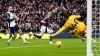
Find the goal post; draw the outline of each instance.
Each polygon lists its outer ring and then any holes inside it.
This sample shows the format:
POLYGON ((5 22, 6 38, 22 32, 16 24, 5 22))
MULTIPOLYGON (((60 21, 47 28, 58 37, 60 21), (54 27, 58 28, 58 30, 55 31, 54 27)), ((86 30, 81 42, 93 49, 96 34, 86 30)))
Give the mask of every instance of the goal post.
POLYGON ((92 40, 91 42, 92 38, 91 40, 92 36, 92 0, 87 0, 87 56, 92 56, 92 40))
POLYGON ((100 0, 87 0, 87 56, 100 56, 100 0), (95 41, 96 42, 92 42, 92 37, 95 41))

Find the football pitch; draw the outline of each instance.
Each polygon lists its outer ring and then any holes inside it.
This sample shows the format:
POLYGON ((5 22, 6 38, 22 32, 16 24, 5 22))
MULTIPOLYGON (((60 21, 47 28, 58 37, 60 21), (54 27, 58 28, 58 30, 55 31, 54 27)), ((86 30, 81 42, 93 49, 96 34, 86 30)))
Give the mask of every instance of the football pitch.
POLYGON ((0 56, 86 56, 86 42, 82 43, 83 42, 79 39, 53 39, 53 41, 54 43, 59 40, 62 42, 62 47, 60 48, 56 48, 55 44, 51 45, 49 44, 49 40, 33 39, 27 40, 32 43, 28 44, 24 44, 21 39, 17 39, 12 41, 10 46, 9 47, 6 43, 7 40, 6 39, 4 40, 0 39, 0 56))

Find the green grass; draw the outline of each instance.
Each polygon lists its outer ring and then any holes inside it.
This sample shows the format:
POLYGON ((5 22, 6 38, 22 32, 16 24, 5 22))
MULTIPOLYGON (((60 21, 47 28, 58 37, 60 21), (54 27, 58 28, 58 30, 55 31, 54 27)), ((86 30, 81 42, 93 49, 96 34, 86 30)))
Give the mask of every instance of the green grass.
POLYGON ((83 44, 80 39, 53 39, 53 41, 54 43, 59 40, 61 41, 63 45, 62 46, 61 48, 56 48, 56 46, 55 45, 51 45, 49 44, 49 40, 37 40, 35 39, 31 40, 27 40, 31 42, 31 44, 24 44, 21 39, 15 40, 12 41, 10 46, 8 48, 8 45, 6 43, 7 40, 4 40, 0 39, 0 56, 86 56, 86 43, 84 42, 83 44))
POLYGON ((92 43, 92 48, 94 56, 99 56, 100 54, 100 39, 98 38, 94 39, 96 40, 96 48, 94 48, 94 43, 92 43))

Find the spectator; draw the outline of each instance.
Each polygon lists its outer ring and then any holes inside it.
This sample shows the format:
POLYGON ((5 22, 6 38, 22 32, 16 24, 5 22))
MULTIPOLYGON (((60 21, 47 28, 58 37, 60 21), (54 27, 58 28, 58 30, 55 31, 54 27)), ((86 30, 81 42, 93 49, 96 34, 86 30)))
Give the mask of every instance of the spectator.
MULTIPOLYGON (((19 17, 19 21, 17 22, 19 26, 23 29, 23 31, 27 32, 31 30, 32 31, 39 31, 40 25, 40 20, 42 20, 45 16, 47 12, 51 10, 56 6, 60 6, 60 4, 62 4, 61 6, 65 6, 65 8, 73 12, 72 13, 72 14, 75 13, 77 14, 84 10, 86 11, 87 7, 86 4, 86 0, 66 0, 62 1, 56 0, 0 0, 0 31, 4 31, 6 29, 7 25, 5 14, 7 10, 8 5, 9 6, 13 6, 14 10, 12 11, 19 17), (58 3, 55 3, 56 2, 58 3)), ((57 15, 56 15, 50 19, 49 20, 50 23, 54 23, 53 22, 57 25, 57 28, 61 28, 60 27, 58 27, 62 25, 64 21, 62 13, 63 12, 59 10, 57 15)))

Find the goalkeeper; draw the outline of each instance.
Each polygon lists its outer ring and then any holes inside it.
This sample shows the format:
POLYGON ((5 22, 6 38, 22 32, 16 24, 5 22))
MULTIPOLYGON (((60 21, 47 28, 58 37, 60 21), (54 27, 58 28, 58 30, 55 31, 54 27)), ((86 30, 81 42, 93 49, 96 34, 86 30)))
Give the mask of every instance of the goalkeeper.
MULTIPOLYGON (((80 15, 71 15, 71 12, 66 12, 68 13, 64 13, 64 15, 66 22, 62 27, 62 28, 55 33, 53 34, 51 34, 51 36, 55 36, 59 34, 65 30, 72 29, 72 28, 74 29, 70 31, 70 35, 74 36, 78 38, 82 39, 83 43, 84 41, 85 40, 87 36, 86 31, 86 26, 83 22, 78 20, 78 19, 82 19, 84 18, 80 15), (81 34, 82 34, 83 38, 80 36, 78 35, 81 34)), ((93 42, 96 42, 93 40, 92 38, 93 42)))

